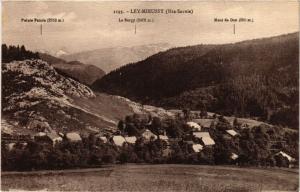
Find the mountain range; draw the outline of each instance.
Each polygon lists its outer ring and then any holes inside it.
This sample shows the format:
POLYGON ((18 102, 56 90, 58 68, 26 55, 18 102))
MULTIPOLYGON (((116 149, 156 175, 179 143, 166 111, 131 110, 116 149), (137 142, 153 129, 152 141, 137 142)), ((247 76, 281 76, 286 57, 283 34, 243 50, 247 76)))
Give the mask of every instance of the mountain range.
POLYGON ((78 53, 70 54, 64 54, 59 57, 67 61, 79 61, 86 64, 92 64, 105 71, 106 73, 116 69, 126 64, 136 62, 144 59, 158 52, 166 50, 172 46, 163 42, 158 44, 151 44, 143 45, 128 47, 119 47, 105 48, 97 49, 89 51, 83 51, 78 53))
POLYGON ((40 58, 45 61, 52 65, 58 72, 63 73, 66 75, 87 85, 91 85, 94 81, 100 78, 105 75, 105 72, 99 68, 93 65, 89 65, 82 63, 78 61, 70 61, 68 62, 64 60, 46 53, 39 53, 40 58))
POLYGON ((96 91, 104 92, 116 95, 120 95, 139 102, 149 104, 171 108, 180 108, 203 109, 229 115, 248 116, 257 117, 283 125, 298 127, 298 87, 299 67, 298 63, 299 55, 299 39, 298 32, 274 37, 264 38, 245 41, 232 44, 212 45, 200 45, 177 48, 158 53, 141 61, 123 66, 116 70, 109 73, 102 78, 93 83, 92 88, 96 91))

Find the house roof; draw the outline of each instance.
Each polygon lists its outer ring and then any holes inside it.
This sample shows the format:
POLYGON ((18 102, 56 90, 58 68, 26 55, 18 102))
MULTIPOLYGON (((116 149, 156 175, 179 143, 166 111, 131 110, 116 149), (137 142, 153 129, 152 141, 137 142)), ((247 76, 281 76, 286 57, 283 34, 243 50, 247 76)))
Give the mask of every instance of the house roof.
POLYGON ((194 132, 193 135, 198 138, 202 139, 203 143, 206 145, 214 145, 215 143, 214 141, 210 136, 209 132, 194 132))
POLYGON ((159 135, 160 139, 163 140, 168 141, 169 140, 168 136, 164 135, 159 135))
POLYGON ((16 143, 10 143, 6 146, 8 146, 9 151, 13 149, 15 147, 16 143))
POLYGON ((46 133, 44 132, 39 132, 34 135, 40 137, 46 136, 46 133))
POLYGON ((289 155, 282 151, 279 152, 274 155, 281 155, 285 157, 290 161, 288 162, 292 162, 296 160, 295 159, 289 155))
POLYGON ((126 142, 128 143, 135 144, 137 139, 135 136, 130 136, 132 137, 125 137, 126 142))
POLYGON ((212 125, 210 124, 215 120, 213 119, 193 119, 193 122, 195 122, 199 124, 199 125, 203 127, 208 128, 212 125))
POLYGON ((81 141, 81 138, 79 134, 75 132, 71 132, 66 134, 66 138, 71 141, 81 141))
POLYGON ((114 145, 121 146, 122 146, 124 142, 126 142, 125 138, 123 136, 117 135, 119 136, 113 136, 113 138, 112 138, 114 143, 116 144, 114 145))
POLYGON ((157 138, 157 136, 148 129, 146 129, 142 134, 143 137, 147 139, 149 139, 153 136, 156 140, 157 138))
POLYGON ((52 140, 62 140, 62 138, 58 135, 56 133, 52 132, 53 133, 48 133, 47 136, 52 140))
POLYGON ((200 152, 203 148, 204 147, 200 144, 195 144, 193 145, 192 146, 192 147, 195 153, 196 152, 200 152))
POLYGON ((237 154, 233 153, 232 153, 230 157, 231 159, 236 160, 239 156, 237 154))
POLYGON ((232 130, 226 130, 227 133, 232 136, 236 136, 238 134, 235 130, 231 129, 232 130))
POLYGON ((190 128, 194 128, 199 130, 200 131, 201 130, 201 126, 198 124, 194 122, 188 122, 186 123, 190 128))
POLYGON ((210 137, 209 132, 193 132, 193 135, 198 138, 206 137, 210 137))
POLYGON ((103 140, 107 140, 107 138, 101 133, 96 134, 94 135, 95 137, 100 139, 103 140))
POLYGON ((202 140, 205 145, 214 145, 215 144, 214 140, 210 137, 203 137, 202 140))
POLYGON ((107 142, 107 138, 103 136, 99 136, 101 137, 97 137, 100 138, 105 144, 107 142))

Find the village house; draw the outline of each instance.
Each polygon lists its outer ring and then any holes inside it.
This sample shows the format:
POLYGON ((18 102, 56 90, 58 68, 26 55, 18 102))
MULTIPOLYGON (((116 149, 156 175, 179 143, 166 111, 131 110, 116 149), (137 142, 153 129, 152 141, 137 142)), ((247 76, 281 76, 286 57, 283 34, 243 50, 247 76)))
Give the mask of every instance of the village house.
POLYGON ((210 146, 215 145, 215 141, 211 138, 209 132, 194 132, 193 135, 197 138, 201 139, 204 145, 206 146, 210 146))
POLYGON ((238 134, 235 130, 231 129, 230 130, 226 130, 226 133, 231 136, 234 137, 238 135, 238 134))
POLYGON ((46 133, 44 132, 39 132, 34 135, 38 137, 46 136, 46 133))
POLYGON ((198 124, 203 128, 201 129, 209 129, 211 126, 214 121, 215 123, 215 119, 193 119, 193 123, 194 122, 198 124))
POLYGON ((235 153, 231 153, 230 159, 231 158, 232 160, 236 160, 239 156, 235 153))
POLYGON ((164 135, 159 135, 160 142, 161 141, 162 141, 164 146, 169 147, 171 146, 169 140, 168 136, 164 135))
MULTIPOLYGON (((23 149, 24 148, 25 148, 28 142, 32 140, 31 136, 29 135, 17 134, 13 134, 13 132, 9 130, 1 130, 1 143, 4 144, 9 151, 13 150, 15 148, 17 144, 21 144, 23 149)), ((1 125, 2 127, 2 124, 1 125)))
POLYGON ((186 123, 190 128, 192 128, 193 131, 201 131, 201 126, 197 123, 191 121, 186 123))
POLYGON ((10 151, 14 149, 16 144, 17 143, 11 143, 7 144, 7 148, 9 152, 10 151))
POLYGON ((142 133, 142 137, 147 141, 150 141, 152 139, 150 138, 157 139, 157 136, 148 129, 147 129, 142 133))
POLYGON ((106 142, 108 141, 106 137, 102 136, 98 138, 104 143, 108 143, 106 142))
POLYGON ((137 139, 135 136, 130 136, 132 137, 125 137, 126 142, 130 144, 135 144, 137 139))
POLYGON ((192 147, 193 151, 197 153, 201 151, 203 148, 204 147, 200 144, 193 144, 192 147))
POLYGON ((71 142, 80 142, 82 140, 81 137, 78 133, 74 132, 71 132, 66 134, 66 139, 71 142))
POLYGON ((100 140, 101 142, 105 143, 109 142, 108 141, 107 137, 99 135, 97 136, 96 134, 96 138, 100 140))
POLYGON ((52 133, 48 133, 47 135, 51 140, 53 144, 54 145, 58 143, 62 142, 63 138, 62 140, 62 137, 61 137, 57 134, 53 132, 52 133))
POLYGON ((34 137, 34 141, 40 144, 51 145, 53 145, 52 140, 48 137, 47 136, 45 132, 39 132, 35 134, 34 137))
POLYGON ((53 146, 58 143, 62 141, 63 139, 58 135, 54 132, 48 133, 47 134, 43 132, 41 132, 37 133, 34 137, 34 140, 39 143, 44 144, 53 145, 53 146))
POLYGON ((169 140, 168 136, 166 135, 159 135, 160 140, 162 140, 168 142, 169 140))
POLYGON ((98 140, 102 141, 103 143, 107 143, 108 139, 104 136, 101 134, 99 133, 95 135, 95 138, 98 140))
POLYGON ((223 138, 228 140, 232 140, 235 141, 235 139, 239 136, 239 132, 238 134, 235 130, 231 129, 229 130, 225 130, 225 133, 223 134, 223 138))
POLYGON ((28 144, 27 142, 16 142, 18 143, 11 142, 13 143, 9 143, 5 144, 5 145, 9 151, 10 151, 16 148, 24 150, 28 144))
POLYGON ((288 159, 289 163, 289 168, 295 167, 294 166, 296 162, 296 159, 292 157, 286 153, 282 151, 281 151, 277 153, 273 156, 279 156, 280 155, 288 159))
POLYGON ((123 145, 126 141, 124 137, 120 135, 115 135, 117 136, 113 136, 112 139, 113 143, 116 145, 122 147, 120 146, 124 146, 123 145))

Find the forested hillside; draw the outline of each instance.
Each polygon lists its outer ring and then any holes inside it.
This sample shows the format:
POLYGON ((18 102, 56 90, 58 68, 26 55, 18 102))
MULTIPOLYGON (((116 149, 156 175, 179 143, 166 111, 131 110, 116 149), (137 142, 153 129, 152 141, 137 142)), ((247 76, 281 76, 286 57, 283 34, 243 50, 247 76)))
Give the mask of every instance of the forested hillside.
POLYGON ((192 109, 204 109, 228 115, 234 114, 240 116, 253 116, 279 124, 286 126, 298 127, 298 59, 299 52, 298 33, 294 33, 270 38, 251 40, 233 44, 217 45, 202 45, 171 49, 165 52, 159 53, 137 63, 127 65, 106 75, 101 79, 96 81, 93 85, 94 90, 106 92, 112 94, 121 95, 140 102, 162 106, 171 108, 176 107, 188 107, 192 109))

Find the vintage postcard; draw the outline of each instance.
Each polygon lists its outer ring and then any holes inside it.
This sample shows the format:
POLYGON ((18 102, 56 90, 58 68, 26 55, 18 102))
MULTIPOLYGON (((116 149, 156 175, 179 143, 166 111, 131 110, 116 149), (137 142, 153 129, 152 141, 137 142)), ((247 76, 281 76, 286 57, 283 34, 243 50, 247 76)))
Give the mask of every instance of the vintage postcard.
POLYGON ((2 1, 1 92, 1 191, 201 191, 205 192, 252 191, 298 191, 299 185, 299 1, 78 1, 69 0, 65 1, 2 1))

